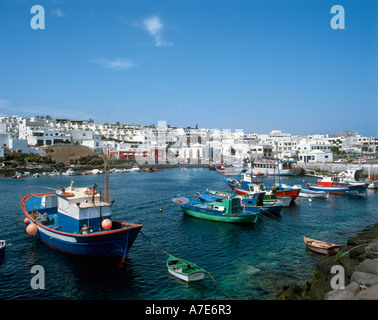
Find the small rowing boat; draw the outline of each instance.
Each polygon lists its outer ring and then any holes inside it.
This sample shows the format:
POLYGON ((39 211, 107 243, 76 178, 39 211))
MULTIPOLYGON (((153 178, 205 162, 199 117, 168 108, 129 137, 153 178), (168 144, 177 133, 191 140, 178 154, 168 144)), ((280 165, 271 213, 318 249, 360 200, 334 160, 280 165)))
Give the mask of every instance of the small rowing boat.
POLYGON ((205 271, 194 263, 178 258, 171 256, 168 257, 166 264, 167 264, 168 272, 174 276, 178 278, 187 282, 198 281, 203 280, 205 275, 205 271))
POLYGON ((305 237, 304 236, 304 241, 308 248, 312 251, 320 254, 331 255, 338 253, 341 247, 340 245, 334 244, 328 242, 324 242, 317 240, 312 239, 305 237))

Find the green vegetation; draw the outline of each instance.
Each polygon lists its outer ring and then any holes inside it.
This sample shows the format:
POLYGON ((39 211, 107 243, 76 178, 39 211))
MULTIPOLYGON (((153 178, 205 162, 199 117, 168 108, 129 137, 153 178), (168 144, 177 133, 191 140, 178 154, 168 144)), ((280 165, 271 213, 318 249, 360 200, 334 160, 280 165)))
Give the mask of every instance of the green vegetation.
POLYGON ((14 161, 26 163, 27 162, 40 162, 49 163, 53 162, 52 158, 49 156, 42 156, 38 154, 30 153, 12 152, 8 152, 3 156, 5 157, 0 158, 0 161, 14 161))

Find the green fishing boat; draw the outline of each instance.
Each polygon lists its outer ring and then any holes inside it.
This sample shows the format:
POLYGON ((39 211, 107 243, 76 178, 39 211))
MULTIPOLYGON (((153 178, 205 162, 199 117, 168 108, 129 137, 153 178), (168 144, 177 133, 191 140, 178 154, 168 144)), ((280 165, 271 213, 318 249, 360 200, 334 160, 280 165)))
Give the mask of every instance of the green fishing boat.
POLYGON ((257 212, 245 211, 242 210, 241 202, 239 198, 229 197, 224 198, 219 201, 213 202, 202 202, 197 199, 189 199, 181 197, 178 197, 171 200, 174 202, 180 204, 184 214, 194 217, 207 220, 223 222, 234 223, 256 223, 258 217, 257 212))

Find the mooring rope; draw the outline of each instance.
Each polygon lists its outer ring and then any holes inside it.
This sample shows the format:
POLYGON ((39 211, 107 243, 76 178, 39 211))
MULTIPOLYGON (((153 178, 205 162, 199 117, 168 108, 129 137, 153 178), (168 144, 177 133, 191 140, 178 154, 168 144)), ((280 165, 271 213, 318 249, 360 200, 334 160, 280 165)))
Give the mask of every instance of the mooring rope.
MULTIPOLYGON (((286 225, 275 220, 260 213, 259 212, 259 216, 263 218, 273 222, 283 227, 292 229, 296 231, 295 234, 298 235, 303 236, 303 234, 302 230, 295 228, 289 225, 286 225), (296 233, 299 232, 301 233, 296 233)), ((274 217, 275 217, 274 215, 262 207, 258 207, 260 208, 268 214, 274 217)))
MULTIPOLYGON (((218 289, 223 292, 223 294, 229 298, 229 299, 234 300, 218 283, 214 278, 212 274, 208 271, 201 267, 200 267, 202 270, 210 276, 213 282, 218 289)), ((169 256, 174 256, 170 254, 162 249, 154 243, 141 231, 140 232, 155 248, 156 249, 160 250, 163 253, 169 256)))

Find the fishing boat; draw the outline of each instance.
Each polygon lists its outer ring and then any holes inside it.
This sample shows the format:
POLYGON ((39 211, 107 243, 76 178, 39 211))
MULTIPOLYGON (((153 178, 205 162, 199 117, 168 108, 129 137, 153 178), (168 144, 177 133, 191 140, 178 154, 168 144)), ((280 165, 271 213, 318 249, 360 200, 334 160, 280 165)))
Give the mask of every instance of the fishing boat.
POLYGON ((187 282, 199 281, 204 279, 205 274, 204 270, 193 263, 182 259, 171 256, 170 255, 166 262, 167 268, 169 273, 178 278, 187 282))
POLYGON ((319 178, 323 178, 325 175, 320 172, 319 172, 315 170, 304 169, 304 174, 305 176, 309 176, 319 178))
POLYGON ((331 194, 348 195, 361 195, 365 193, 368 186, 368 183, 353 183, 353 184, 345 182, 340 181, 339 177, 335 176, 336 177, 325 177, 321 180, 318 180, 317 184, 311 183, 307 183, 308 187, 310 190, 327 192, 331 194))
POLYGON ((378 180, 374 180, 372 176, 369 176, 369 177, 365 179, 365 181, 368 185, 368 189, 378 189, 378 180))
POLYGON ((269 188, 265 186, 261 183, 253 183, 249 185, 249 189, 250 191, 244 196, 249 196, 255 193, 263 192, 264 191, 265 192, 264 197, 264 203, 282 203, 283 207, 287 207, 291 204, 292 198, 291 196, 283 196, 277 197, 276 194, 276 189, 274 188, 269 188))
POLYGON ((15 172, 15 173, 12 177, 12 179, 20 179, 21 177, 21 173, 17 172, 15 172))
POLYGON ((335 244, 327 242, 323 242, 318 240, 311 239, 306 237, 304 237, 304 241, 308 249, 309 249, 314 252, 321 254, 328 255, 332 255, 338 253, 341 247, 340 245, 335 244))
POLYGON ((0 261, 2 261, 4 259, 5 255, 6 245, 6 241, 4 240, 0 240, 0 261))
POLYGON ((67 176, 72 176, 81 174, 80 172, 76 172, 73 170, 71 169, 73 168, 71 168, 67 169, 64 173, 63 171, 62 175, 67 176))
POLYGON ((364 182, 362 174, 364 169, 362 168, 347 168, 347 169, 343 171, 338 174, 337 175, 341 182, 346 182, 351 184, 355 183, 359 184, 364 182))
MULTIPOLYGON (((258 192, 260 193, 248 194, 244 197, 240 196, 234 196, 240 199, 243 212, 244 211, 248 211, 258 213, 267 213, 275 215, 279 215, 283 207, 282 203, 278 201, 274 202, 265 202, 264 197, 266 192, 258 192)), ((218 195, 208 193, 203 193, 197 192, 196 196, 203 202, 219 202, 226 197, 232 197, 233 195, 220 196, 221 193, 218 193, 218 195)))
POLYGON ((60 176, 61 175, 60 172, 55 169, 53 171, 48 174, 48 176, 60 176))
POLYGON ((228 165, 222 164, 220 165, 214 165, 215 170, 220 173, 228 175, 238 175, 245 169, 242 167, 236 167, 232 165, 228 165))
POLYGON ((221 222, 234 223, 256 223, 258 217, 257 212, 247 211, 243 211, 242 208, 241 203, 239 198, 232 197, 228 197, 224 198, 219 201, 209 202, 203 202, 197 198, 198 199, 190 199, 183 197, 177 197, 172 199, 173 202, 178 203, 181 207, 184 214, 197 218, 202 219, 221 222))
POLYGON ((378 180, 374 180, 373 176, 371 176, 370 171, 370 166, 368 166, 368 175, 366 179, 365 177, 364 183, 365 181, 368 185, 368 189, 378 189, 378 180))
POLYGON ((42 242, 56 250, 74 255, 107 258, 113 258, 123 263, 133 243, 143 225, 112 220, 111 215, 112 202, 107 197, 103 200, 95 185, 90 189, 83 187, 73 187, 73 180, 69 187, 56 190, 48 188, 49 192, 32 193, 23 197, 21 201, 21 206, 25 216, 26 232, 31 235, 36 235, 42 242))
MULTIPOLYGON (((243 180, 239 179, 228 178, 223 180, 229 185, 229 187, 239 195, 245 195, 251 192, 254 184, 252 184, 243 180)), ((284 197, 289 197, 291 198, 291 202, 293 201, 298 197, 300 190, 299 188, 285 188, 278 186, 272 186, 271 189, 274 193, 274 194, 277 198, 284 197)), ((264 186, 264 190, 268 191, 268 187, 264 186)))
POLYGON ((310 198, 327 199, 328 199, 329 195, 329 193, 324 191, 317 191, 306 189, 301 189, 300 194, 299 192, 299 197, 310 198))
POLYGON ((159 171, 159 169, 153 168, 148 168, 143 170, 145 171, 143 172, 154 172, 159 171))
POLYGON ((302 172, 302 168, 295 166, 295 162, 291 161, 277 161, 273 159, 258 158, 253 161, 253 172, 261 173, 269 175, 277 175, 278 170, 282 176, 293 176, 298 175, 302 172))

